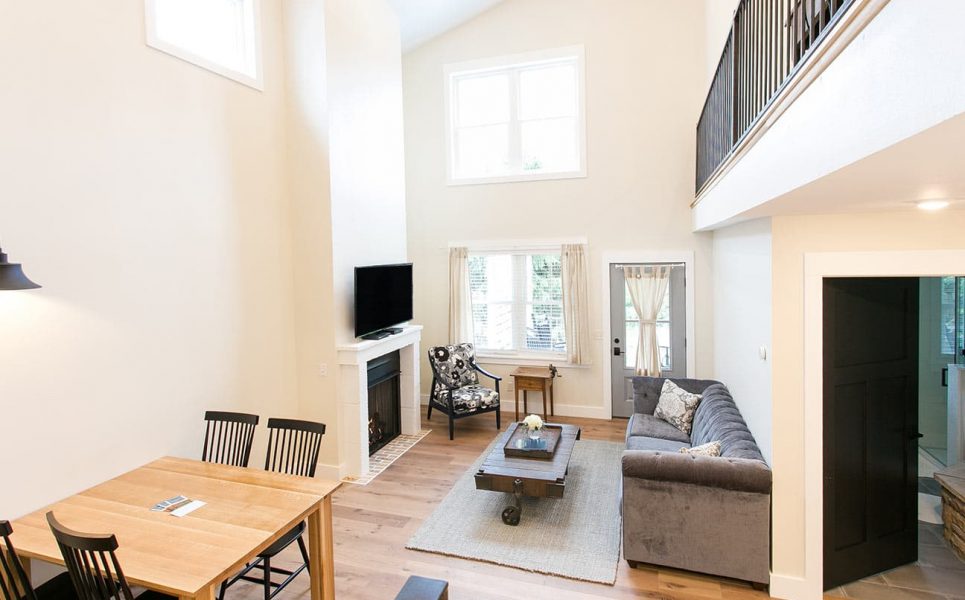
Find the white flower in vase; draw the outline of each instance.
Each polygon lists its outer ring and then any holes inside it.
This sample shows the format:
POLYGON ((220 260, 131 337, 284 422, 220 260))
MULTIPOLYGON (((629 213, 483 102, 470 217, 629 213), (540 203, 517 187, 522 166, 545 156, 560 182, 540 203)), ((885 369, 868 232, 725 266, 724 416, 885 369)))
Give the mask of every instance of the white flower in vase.
POLYGON ((541 430, 544 424, 540 416, 535 414, 531 414, 526 417, 523 422, 527 427, 530 431, 536 431, 541 430))
POLYGON ((528 431, 529 437, 533 439, 538 439, 540 432, 544 425, 542 419, 537 414, 530 414, 523 420, 523 424, 527 427, 528 431))

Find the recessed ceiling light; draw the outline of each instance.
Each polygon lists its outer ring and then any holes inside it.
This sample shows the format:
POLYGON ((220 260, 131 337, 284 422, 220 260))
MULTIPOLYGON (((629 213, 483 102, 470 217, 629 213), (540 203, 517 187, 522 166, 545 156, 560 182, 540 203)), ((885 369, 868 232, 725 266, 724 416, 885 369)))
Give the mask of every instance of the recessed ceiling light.
POLYGON ((943 209, 949 206, 950 202, 946 200, 928 200, 924 201, 919 201, 916 206, 920 209, 928 211, 935 211, 943 209))

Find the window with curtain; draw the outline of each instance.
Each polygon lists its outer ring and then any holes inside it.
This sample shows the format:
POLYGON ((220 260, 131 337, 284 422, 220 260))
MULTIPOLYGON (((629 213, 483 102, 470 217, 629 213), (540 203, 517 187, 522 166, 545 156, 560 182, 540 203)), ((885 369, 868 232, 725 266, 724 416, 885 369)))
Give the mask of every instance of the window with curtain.
POLYGON ((261 88, 259 5, 260 0, 145 0, 148 45, 224 76, 257 88, 261 88))
POLYGON ((478 351, 484 354, 516 356, 566 356, 566 340, 563 313, 561 260, 559 252, 533 251, 529 252, 503 252, 469 253, 469 271, 475 341, 478 351))
POLYGON ((449 113, 449 183, 476 183, 585 176, 584 142, 585 134, 583 99, 583 47, 571 47, 447 67, 446 79, 449 113))

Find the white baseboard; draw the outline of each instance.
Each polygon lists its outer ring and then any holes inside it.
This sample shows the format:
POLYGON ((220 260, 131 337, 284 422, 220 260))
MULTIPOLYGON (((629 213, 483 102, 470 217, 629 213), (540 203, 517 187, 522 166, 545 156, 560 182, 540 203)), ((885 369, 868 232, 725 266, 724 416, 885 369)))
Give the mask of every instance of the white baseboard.
POLYGON ((322 463, 318 463, 316 467, 316 477, 321 479, 340 480, 345 476, 346 469, 344 464, 334 465, 322 463))
MULTIPOLYGON (((554 403, 554 414, 559 416, 570 417, 609 420, 610 416, 609 411, 604 407, 599 407, 568 405, 554 403)), ((501 405, 501 413, 506 414, 515 412, 515 402, 503 402, 501 405)), ((429 406, 428 394, 421 394, 421 401, 422 406, 429 406)), ((534 400, 540 408, 542 407, 541 400, 534 400)), ((531 403, 530 405, 531 409, 535 405, 531 403)))
POLYGON ((801 577, 775 574, 771 572, 770 579, 769 595, 774 598, 779 598, 785 600, 820 600, 822 594, 818 593, 809 595, 809 588, 808 581, 801 577))

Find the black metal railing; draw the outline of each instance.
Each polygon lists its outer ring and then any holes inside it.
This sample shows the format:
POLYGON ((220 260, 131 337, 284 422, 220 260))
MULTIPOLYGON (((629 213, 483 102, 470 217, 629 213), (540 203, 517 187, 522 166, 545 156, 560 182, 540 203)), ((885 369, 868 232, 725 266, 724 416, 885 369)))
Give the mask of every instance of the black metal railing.
POLYGON ((701 114, 697 129, 696 190, 698 194, 765 113, 770 105, 852 4, 854 0, 741 0, 733 19, 732 26, 701 114))

